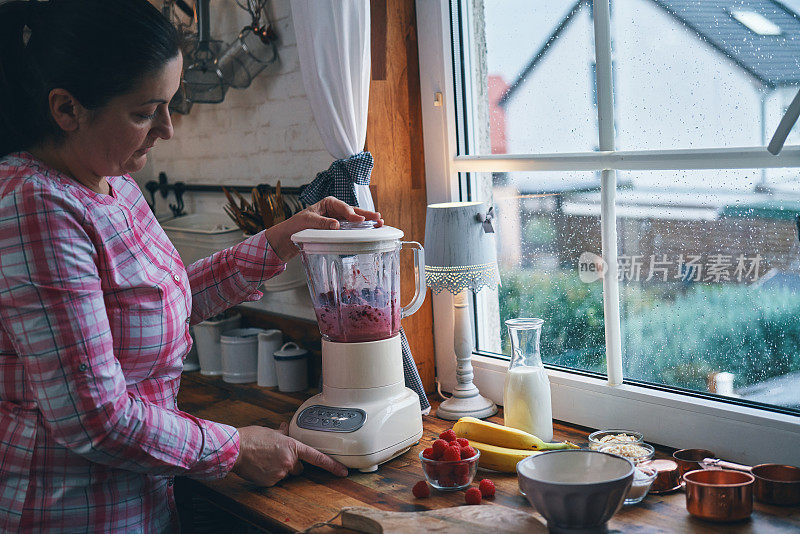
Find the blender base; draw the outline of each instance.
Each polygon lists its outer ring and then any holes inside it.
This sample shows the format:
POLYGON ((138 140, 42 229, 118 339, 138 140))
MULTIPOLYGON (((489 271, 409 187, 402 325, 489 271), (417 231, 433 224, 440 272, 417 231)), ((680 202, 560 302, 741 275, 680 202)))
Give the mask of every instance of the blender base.
POLYGON ((398 335, 388 339, 358 343, 340 343, 323 340, 322 346, 323 366, 323 391, 305 402, 294 415, 289 427, 290 436, 332 457, 346 466, 368 472, 376 470, 378 465, 399 456, 420 440, 423 432, 419 396, 404 385, 400 339, 398 335))
POLYGON ((396 391, 393 395, 384 387, 367 390, 344 392, 330 388, 306 401, 294 415, 289 427, 289 436, 294 438, 322 452, 350 468, 356 468, 363 472, 377 471, 378 466, 406 452, 421 439, 423 431, 418 395, 401 383, 390 387, 396 391), (363 425, 356 430, 348 432, 307 428, 300 426, 317 414, 333 414, 332 422, 341 413, 345 418, 355 412, 364 412, 363 425), (349 401, 342 398, 343 393, 351 397, 349 401), (371 401, 364 398, 365 394, 374 397, 371 401))

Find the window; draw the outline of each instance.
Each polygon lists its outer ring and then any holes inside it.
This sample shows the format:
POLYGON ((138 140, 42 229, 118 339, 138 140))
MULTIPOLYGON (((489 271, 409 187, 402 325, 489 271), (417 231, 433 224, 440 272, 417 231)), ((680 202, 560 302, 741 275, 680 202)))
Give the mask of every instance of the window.
MULTIPOLYGON (((585 192, 599 191, 600 184, 594 172, 506 173, 494 179, 493 197, 497 212, 497 242, 502 284, 498 290, 499 313, 501 320, 517 317, 541 317, 546 319, 542 333, 542 356, 545 363, 605 374, 605 352, 602 283, 584 283, 576 266, 578 257, 585 251, 601 254, 598 240, 600 228, 598 217, 588 220, 571 216, 564 212, 565 198, 585 192)), ((507 332, 504 327, 500 332, 501 354, 511 354, 507 332)), ((492 337, 478 336, 478 349, 491 353, 492 337)))
MULTIPOLYGON (((800 407, 800 284, 800 252, 795 217, 800 209, 800 199, 788 194, 769 194, 755 190, 761 179, 759 169, 699 171, 625 171, 618 173, 633 186, 617 194, 617 216, 623 368, 626 378, 764 403, 796 413, 800 407), (714 187, 696 187, 710 174, 714 187)), ((590 214, 598 200, 588 193, 574 198, 564 211, 590 214)))
MULTIPOLYGON (((637 426, 659 443, 676 446, 718 445, 716 451, 742 457, 743 440, 763 445, 765 433, 784 445, 749 453, 750 460, 771 458, 800 462, 800 451, 790 446, 800 434, 800 351, 800 282, 800 248, 793 215, 800 213, 800 147, 788 146, 776 157, 763 148, 800 83, 795 40, 800 43, 800 17, 785 3, 767 1, 763 18, 780 27, 777 34, 753 18, 737 19, 733 13, 740 3, 637 0, 555 2, 444 0, 417 3, 429 201, 491 199, 497 208, 499 255, 503 285, 495 292, 483 291, 476 299, 476 381, 484 393, 500 401, 506 344, 502 320, 516 315, 541 315, 551 327, 543 329, 543 358, 551 367, 555 417, 590 426, 637 426), (735 448, 724 437, 750 432, 735 448), (677 424, 691 428, 691 436, 674 434, 677 424), (443 93, 444 107, 432 105, 434 93, 443 93), (604 275, 590 269, 604 265, 604 275)), ((434 303, 438 375, 445 385, 453 371, 443 354, 452 349, 447 305, 434 303)), ((797 144, 800 134, 793 131, 788 142, 797 144)))
MULTIPOLYGON (((764 146, 780 120, 786 99, 794 96, 800 73, 796 58, 800 50, 800 18, 777 1, 757 2, 765 8, 764 15, 751 11, 740 11, 742 3, 731 0, 711 2, 695 2, 687 0, 617 0, 612 2, 611 31, 614 61, 614 90, 617 148, 623 150, 764 146)), ((792 142, 799 142, 796 131, 792 142)))

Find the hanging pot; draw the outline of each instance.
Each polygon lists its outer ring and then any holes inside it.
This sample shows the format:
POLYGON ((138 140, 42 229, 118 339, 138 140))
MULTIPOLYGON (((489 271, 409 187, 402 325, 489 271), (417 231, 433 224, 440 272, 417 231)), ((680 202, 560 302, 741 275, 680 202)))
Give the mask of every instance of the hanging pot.
POLYGON ((238 37, 221 55, 219 62, 225 81, 229 86, 238 89, 247 88, 255 77, 269 65, 276 62, 278 58, 275 41, 268 29, 254 25, 244 27, 238 37))
POLYGON ((185 81, 182 79, 178 90, 169 102, 169 108, 170 112, 186 115, 190 112, 193 104, 191 100, 189 100, 187 91, 185 81))

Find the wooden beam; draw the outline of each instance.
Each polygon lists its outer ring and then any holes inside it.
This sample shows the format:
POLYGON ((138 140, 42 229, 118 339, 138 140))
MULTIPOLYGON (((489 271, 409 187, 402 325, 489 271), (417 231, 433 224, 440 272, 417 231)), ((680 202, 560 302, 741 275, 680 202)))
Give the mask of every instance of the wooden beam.
MULTIPOLYGON (((405 231, 405 240, 423 242, 425 225, 426 199, 420 96, 415 4, 410 0, 372 0, 373 24, 382 25, 381 18, 375 20, 375 11, 385 7, 386 23, 384 35, 386 46, 386 72, 383 80, 373 71, 368 119, 367 144, 375 159, 372 181, 377 210, 381 212, 387 224, 405 231)), ((431 304, 429 299, 416 314, 402 321, 426 391, 432 391, 434 386, 434 357, 431 304)), ((403 253, 401 260, 402 303, 409 303, 414 288, 413 271, 411 254, 403 253)), ((377 45, 373 40, 373 55, 377 45)), ((373 37, 377 30, 373 25, 373 37)))
POLYGON ((371 72, 372 80, 386 80, 387 72, 387 28, 388 24, 387 15, 387 0, 371 0, 370 5, 371 41, 371 72))

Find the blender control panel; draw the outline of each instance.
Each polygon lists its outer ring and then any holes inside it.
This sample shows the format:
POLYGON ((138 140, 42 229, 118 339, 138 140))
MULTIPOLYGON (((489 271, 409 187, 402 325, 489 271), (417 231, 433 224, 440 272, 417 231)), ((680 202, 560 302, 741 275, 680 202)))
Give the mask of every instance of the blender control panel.
POLYGON ((303 410, 297 417, 297 426, 305 429, 332 432, 352 432, 358 430, 364 423, 366 419, 366 415, 363 410, 355 408, 343 408, 320 405, 312 405, 303 410))

